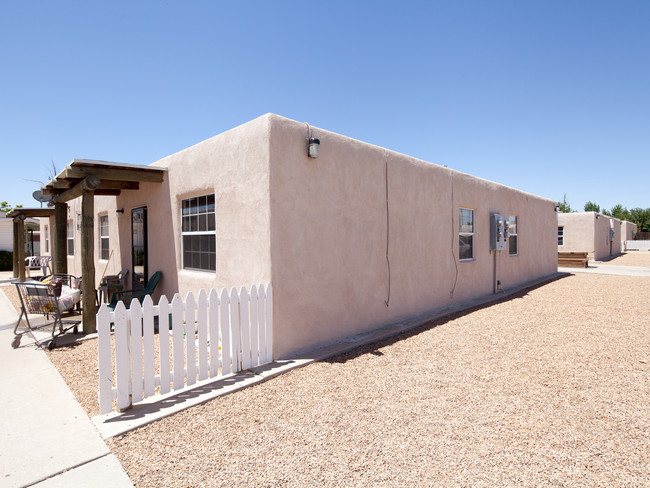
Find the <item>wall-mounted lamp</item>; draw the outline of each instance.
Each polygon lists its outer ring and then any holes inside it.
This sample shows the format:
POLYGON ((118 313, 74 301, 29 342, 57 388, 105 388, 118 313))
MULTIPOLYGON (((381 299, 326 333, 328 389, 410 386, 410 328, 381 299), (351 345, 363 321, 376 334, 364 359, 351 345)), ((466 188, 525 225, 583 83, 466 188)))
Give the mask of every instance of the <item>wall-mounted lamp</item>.
POLYGON ((116 213, 120 213, 124 214, 124 208, 120 208, 122 209, 118 209, 117 208, 116 213))
POLYGON ((600 214, 596 214, 596 217, 594 218, 599 219, 600 218, 600 214))
POLYGON ((312 137, 311 128, 307 122, 308 132, 308 156, 314 159, 319 157, 320 147, 320 141, 318 138, 312 137))
POLYGON ((555 211, 557 214, 560 210, 560 206, 556 204, 555 207, 555 211))

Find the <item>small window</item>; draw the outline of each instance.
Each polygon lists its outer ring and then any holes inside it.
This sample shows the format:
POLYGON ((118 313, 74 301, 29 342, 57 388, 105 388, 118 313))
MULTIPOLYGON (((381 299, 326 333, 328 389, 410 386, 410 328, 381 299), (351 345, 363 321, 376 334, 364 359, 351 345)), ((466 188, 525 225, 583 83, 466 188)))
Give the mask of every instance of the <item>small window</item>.
POLYGON ((72 221, 68 221, 67 224, 67 255, 70 256, 74 256, 74 226, 72 221))
POLYGON ((99 217, 100 237, 100 259, 104 260, 108 260, 110 255, 109 240, 109 232, 108 215, 102 215, 99 217))
POLYGON ((183 268, 210 271, 216 271, 216 244, 215 197, 213 193, 201 196, 182 200, 181 210, 182 232, 182 254, 183 268))
POLYGON ((49 230, 47 225, 44 226, 45 242, 45 253, 49 253, 49 230))
POLYGON ((474 223, 473 224, 474 216, 474 211, 470 209, 460 208, 459 215, 459 260, 471 260, 474 258, 473 251, 474 223))
POLYGON ((509 249, 509 256, 516 256, 518 253, 518 231, 517 227, 518 225, 517 220, 517 216, 510 215, 508 219, 509 249))
POLYGON ((558 226, 558 246, 563 246, 564 242, 563 243, 564 237, 564 227, 562 226, 558 226))

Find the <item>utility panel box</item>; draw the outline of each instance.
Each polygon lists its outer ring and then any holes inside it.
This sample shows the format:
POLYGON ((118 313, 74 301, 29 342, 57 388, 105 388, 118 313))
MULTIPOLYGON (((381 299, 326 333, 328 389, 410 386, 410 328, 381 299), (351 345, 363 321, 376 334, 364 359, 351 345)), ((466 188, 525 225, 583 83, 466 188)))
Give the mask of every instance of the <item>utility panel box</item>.
POLYGON ((508 221, 506 216, 495 213, 490 214, 490 251, 506 251, 506 244, 508 240, 508 221))

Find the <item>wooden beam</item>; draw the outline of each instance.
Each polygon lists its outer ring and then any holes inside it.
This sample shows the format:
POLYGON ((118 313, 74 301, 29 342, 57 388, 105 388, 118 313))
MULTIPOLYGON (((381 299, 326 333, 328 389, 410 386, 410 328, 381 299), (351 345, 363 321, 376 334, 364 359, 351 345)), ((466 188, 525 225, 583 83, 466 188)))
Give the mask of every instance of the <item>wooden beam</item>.
POLYGON ((7 217, 12 218, 20 217, 21 215, 25 218, 42 217, 49 217, 54 215, 54 210, 50 207, 45 208, 20 208, 12 210, 11 212, 7 214, 7 217))
POLYGON ((13 250, 17 255, 19 276, 18 277, 20 282, 24 282, 26 277, 25 269, 25 251, 24 218, 16 217, 14 221, 17 225, 17 240, 16 244, 18 248, 13 250))
POLYGON ((76 185, 68 190, 65 191, 54 198, 54 201, 61 203, 69 201, 76 198, 80 197, 84 191, 92 191, 99 187, 101 183, 100 178, 94 175, 90 175, 76 185))
POLYGON ((62 173, 62 178, 84 178, 91 175, 95 175, 102 179, 110 180, 125 181, 154 182, 159 183, 163 181, 163 176, 164 170, 159 168, 149 170, 141 169, 136 169, 132 170, 126 169, 93 167, 88 168, 82 167, 68 166, 62 173))
POLYGON ((102 179, 100 186, 97 189, 97 191, 104 190, 138 190, 140 186, 139 182, 131 181, 126 181, 108 180, 102 179))
POLYGON ((81 226, 81 263, 82 285, 82 326, 84 334, 96 333, 96 306, 95 283, 94 242, 94 195, 92 190, 84 189, 82 193, 81 226))
POLYGON ((18 224, 14 219, 13 224, 13 253, 12 251, 13 257, 13 278, 19 278, 19 268, 18 251, 17 253, 18 245, 18 235, 19 231, 18 224))
POLYGON ((95 195, 100 196, 117 196, 121 194, 121 190, 99 190, 99 189, 94 191, 95 195))
POLYGON ((53 272, 56 273, 67 274, 67 213, 68 205, 65 203, 55 203, 54 212, 55 210, 54 217, 55 217, 53 234, 54 235, 53 248, 53 272))

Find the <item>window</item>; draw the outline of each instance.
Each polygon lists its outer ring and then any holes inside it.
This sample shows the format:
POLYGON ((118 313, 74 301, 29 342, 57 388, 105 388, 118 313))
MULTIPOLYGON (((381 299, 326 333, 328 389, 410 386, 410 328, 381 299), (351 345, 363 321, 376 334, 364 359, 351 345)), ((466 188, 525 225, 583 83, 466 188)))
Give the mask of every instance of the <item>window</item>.
POLYGON ((72 221, 68 221, 67 224, 67 255, 70 256, 74 256, 74 226, 72 221))
POLYGON ((474 258, 473 253, 473 247, 474 225, 473 226, 474 211, 470 209, 460 208, 459 215, 459 260, 471 260, 474 258))
POLYGON ((518 239, 517 220, 517 216, 510 215, 508 218, 509 250, 509 256, 516 256, 518 253, 518 239))
POLYGON ((564 232, 564 227, 562 226, 558 226, 558 246, 563 246, 564 232))
POLYGON ((182 200, 182 244, 183 268, 210 271, 216 271, 216 249, 215 198, 214 194, 201 196, 182 200))
POLYGON ((44 226, 45 242, 45 253, 49 253, 49 230, 47 225, 44 226))
POLYGON ((99 217, 100 239, 100 259, 104 260, 108 260, 110 255, 109 244, 109 232, 108 215, 102 215, 99 217))

